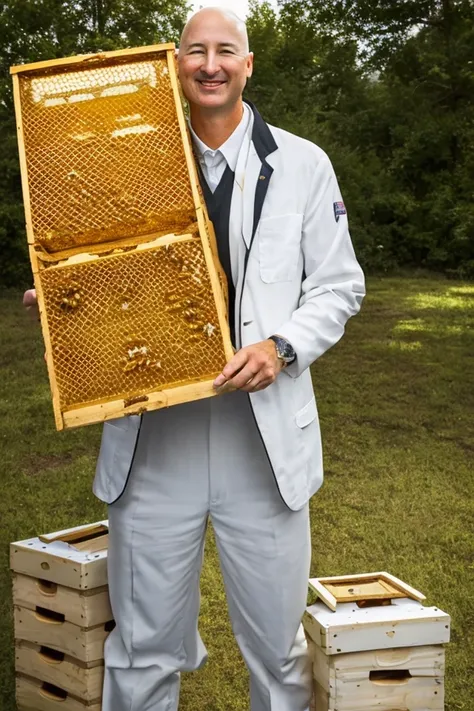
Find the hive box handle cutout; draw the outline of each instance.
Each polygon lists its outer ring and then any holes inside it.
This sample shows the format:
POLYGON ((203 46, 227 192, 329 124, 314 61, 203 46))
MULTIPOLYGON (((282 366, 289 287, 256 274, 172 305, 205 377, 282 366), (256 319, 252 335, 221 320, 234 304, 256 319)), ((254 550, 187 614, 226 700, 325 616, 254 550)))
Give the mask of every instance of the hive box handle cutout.
POLYGON ((37 582, 37 586, 39 590, 42 595, 50 597, 54 597, 57 593, 57 584, 47 580, 39 579, 37 582))
POLYGON ((64 701, 68 698, 68 693, 62 689, 53 685, 49 683, 45 682, 42 686, 40 690, 41 696, 53 701, 64 701))
POLYGON ((64 653, 54 649, 42 645, 38 653, 42 661, 49 664, 59 664, 64 661, 65 655, 64 653))
POLYGON ((65 622, 65 615, 36 605, 36 616, 38 620, 46 623, 61 624, 65 622))
POLYGON ((383 686, 392 685, 392 686, 406 684, 412 677, 411 673, 407 670, 375 670, 369 672, 369 678, 372 683, 383 686))

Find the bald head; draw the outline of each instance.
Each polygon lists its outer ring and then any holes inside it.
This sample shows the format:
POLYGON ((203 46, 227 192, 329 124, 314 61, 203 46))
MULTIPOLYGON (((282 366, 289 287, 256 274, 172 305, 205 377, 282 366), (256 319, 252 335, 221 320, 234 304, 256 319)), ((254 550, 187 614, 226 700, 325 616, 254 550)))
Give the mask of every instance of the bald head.
POLYGON ((178 58, 179 76, 184 94, 190 104, 192 120, 196 123, 197 115, 205 113, 208 118, 213 115, 242 116, 242 93, 253 68, 253 55, 249 50, 247 31, 245 24, 234 12, 221 8, 205 8, 193 15, 184 28, 181 39, 178 58))
POLYGON ((213 25, 220 24, 222 28, 231 32, 235 37, 236 43, 242 55, 249 55, 249 44, 247 30, 245 22, 235 14, 232 10, 220 7, 207 7, 198 11, 189 19, 184 28, 181 36, 180 45, 180 51, 188 42, 190 35, 194 35, 196 30, 198 31, 207 25, 213 25))

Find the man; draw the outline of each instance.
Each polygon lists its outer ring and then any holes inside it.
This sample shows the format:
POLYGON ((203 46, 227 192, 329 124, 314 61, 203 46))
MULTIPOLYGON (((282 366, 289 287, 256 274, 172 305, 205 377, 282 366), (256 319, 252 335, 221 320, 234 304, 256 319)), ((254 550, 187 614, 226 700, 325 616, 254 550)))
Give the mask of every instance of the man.
POLYGON ((358 311, 364 292, 363 276, 352 249, 344 206, 329 159, 317 146, 281 130, 267 126, 254 107, 242 101, 242 92, 254 66, 244 24, 231 12, 208 7, 194 15, 183 30, 178 59, 181 84, 190 107, 190 127, 206 201, 216 229, 220 257, 229 279, 231 332, 237 352, 214 383, 220 396, 105 424, 94 488, 95 493, 109 504, 109 579, 111 602, 117 626, 107 640, 103 711, 174 711, 178 708, 179 671, 197 669, 207 656, 197 628, 200 571, 207 520, 213 524, 235 636, 249 670, 251 711, 308 711, 312 686, 301 619, 305 606, 311 553, 308 500, 323 482, 320 433, 309 365, 342 337, 346 320, 358 311))

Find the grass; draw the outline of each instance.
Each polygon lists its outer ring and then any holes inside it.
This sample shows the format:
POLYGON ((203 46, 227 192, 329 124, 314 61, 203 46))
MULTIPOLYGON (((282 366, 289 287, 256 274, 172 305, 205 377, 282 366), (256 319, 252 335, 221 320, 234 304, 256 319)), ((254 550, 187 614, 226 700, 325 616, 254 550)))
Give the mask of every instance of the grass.
MULTIPOLYGON (((371 279, 362 314, 350 322, 344 340, 314 366, 313 373, 325 445, 326 483, 312 502, 313 576, 389 570, 426 594, 428 601, 453 615, 452 642, 447 649, 447 711, 474 711, 474 479, 472 470, 474 446, 474 285, 440 279, 419 277, 371 279)), ((18 295, 0 299, 0 355, 2 416, 0 434, 2 496, 0 502, 0 711, 14 711, 13 642, 7 544, 11 541, 106 517, 105 508, 93 497, 90 488, 100 437, 99 428, 93 426, 58 434, 54 430, 40 335, 23 311, 18 295)), ((180 710, 186 711, 247 711, 247 676, 230 631, 214 542, 210 531, 202 580, 201 631, 211 657, 204 669, 183 679, 180 710)))

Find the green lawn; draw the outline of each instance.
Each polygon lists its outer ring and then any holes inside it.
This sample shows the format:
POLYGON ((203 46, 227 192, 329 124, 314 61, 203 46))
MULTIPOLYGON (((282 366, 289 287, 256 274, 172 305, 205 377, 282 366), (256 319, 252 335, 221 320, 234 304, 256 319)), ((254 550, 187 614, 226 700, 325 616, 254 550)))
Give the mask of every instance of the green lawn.
MULTIPOLYGON (((313 576, 388 570, 427 594, 428 601, 453 615, 452 641, 447 652, 447 711, 474 711, 474 488, 473 465, 474 439, 474 285, 421 276, 408 278, 369 279, 367 298, 361 315, 350 322, 344 340, 314 366, 314 383, 320 411, 325 446, 326 484, 312 501, 313 576)), ((13 645, 8 542, 106 517, 106 509, 94 498, 90 490, 100 433, 98 426, 60 433, 55 432, 39 330, 23 311, 19 296, 0 299, 0 330, 1 408, 0 451, 2 495, 0 501, 0 661, 0 711, 14 711, 13 645)), ((214 544, 210 534, 202 583, 201 629, 211 657, 205 669, 183 678, 181 708, 185 711, 224 711, 248 709, 246 673, 231 635, 214 544)))

